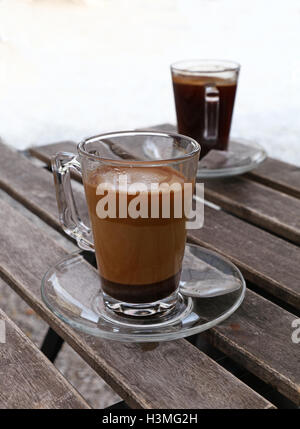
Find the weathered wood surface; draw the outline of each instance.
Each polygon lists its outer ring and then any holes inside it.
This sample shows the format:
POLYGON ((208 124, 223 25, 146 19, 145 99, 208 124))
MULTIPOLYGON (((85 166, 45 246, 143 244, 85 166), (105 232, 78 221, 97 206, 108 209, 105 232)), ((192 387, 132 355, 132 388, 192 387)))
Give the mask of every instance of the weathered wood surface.
MULTIPOLYGON (((258 283, 269 292, 273 293, 281 298, 294 305, 299 307, 299 282, 295 281, 300 275, 300 264, 294 264, 299 258, 299 252, 297 247, 223 212, 206 208, 205 227, 199 231, 191 231, 191 237, 199 243, 219 251, 234 260, 242 269, 251 281, 258 283), (248 242, 251 238, 251 245, 247 246, 243 244, 241 249, 240 241, 248 242), (245 231, 245 237, 241 240, 241 231, 245 231), (268 249, 268 256, 266 259, 266 249, 268 249)), ((257 367, 256 372, 261 378, 270 379, 269 375, 257 367)), ((239 348, 238 338, 236 344, 232 343, 228 340, 229 345, 233 351, 239 348)), ((255 359, 255 355, 262 350, 260 346, 252 352, 253 362, 255 359)), ((43 175, 50 173, 40 169, 36 169, 43 175)), ((248 356, 249 351, 242 348, 244 356, 248 356)), ((56 206, 56 201, 52 208, 55 218, 56 206)), ((35 197, 28 192, 26 196, 30 199, 35 197)), ((83 197, 76 195, 77 200, 83 197)), ((53 192, 52 187, 48 192, 53 192)), ((290 397, 295 395, 290 392, 290 397)), ((245 366, 248 358, 244 362, 245 366)), ((278 372, 275 368, 274 373, 278 372)))
MULTIPOLYGON (((205 213, 205 226, 199 231, 194 230, 189 233, 190 238, 200 244, 218 251, 231 259, 242 269, 245 276, 249 280, 296 307, 300 309, 300 287, 298 279, 300 278, 300 257, 298 248, 294 245, 285 241, 221 211, 217 211, 207 207, 205 213)), ((19 154, 4 146, 0 146, 1 150, 0 169, 0 186, 51 225, 60 231, 52 174, 41 168, 32 165, 30 161, 19 154)), ((79 212, 83 214, 83 218, 87 218, 87 210, 84 195, 77 189, 74 193, 79 208, 79 212)))
MULTIPOLYGON (((205 228, 195 234, 195 230, 191 232, 193 240, 210 248, 217 250, 230 258, 239 265, 248 279, 264 288, 269 292, 273 293, 281 299, 299 308, 299 273, 297 269, 299 254, 298 248, 264 231, 260 231, 256 228, 238 219, 220 212, 207 208, 205 228), (211 222, 207 225, 208 214, 211 222), (291 266, 291 261, 295 261, 296 256, 296 263, 291 266), (245 232, 241 240, 241 231, 245 232), (244 241, 245 245, 238 244, 244 241)), ((257 169, 245 176, 293 196, 299 197, 299 188, 297 180, 299 168, 271 159, 269 159, 257 169), (282 173, 278 169, 282 169, 282 173)), ((273 306, 274 316, 281 328, 276 327, 272 328, 272 323, 265 325, 269 335, 263 335, 262 339, 268 337, 266 342, 262 341, 260 347, 263 352, 263 357, 269 351, 268 359, 277 358, 277 363, 285 367, 286 360, 278 360, 278 352, 283 346, 274 342, 274 330, 282 340, 290 341, 290 327, 293 316, 286 312, 282 314, 282 310, 267 301, 263 303, 263 299, 259 297, 259 301, 252 305, 252 321, 248 324, 255 332, 257 316, 256 308, 261 308, 261 316, 273 306), (274 347, 269 348, 270 336, 274 347), (281 320, 285 320, 283 330, 281 320), (279 309, 281 314, 275 313, 279 309)), ((216 346, 229 354, 234 354, 233 358, 245 365, 244 354, 244 346, 241 347, 243 357, 240 362, 239 351, 242 337, 246 343, 248 351, 250 338, 246 335, 247 329, 241 329, 239 321, 235 321, 230 328, 223 326, 209 332, 214 340, 216 346), (239 338, 236 349, 232 348, 229 339, 230 330, 236 331, 234 337, 239 331, 239 338), (221 332, 222 329, 227 332, 224 338, 221 332)), ((49 163, 49 156, 60 150, 64 150, 64 142, 60 146, 50 145, 46 148, 47 154, 42 160, 49 163)), ((299 391, 299 374, 297 372, 293 389, 296 395, 285 394, 297 402, 299 391)), ((260 366, 260 359, 254 360, 257 355, 257 349, 255 354, 249 361, 248 370, 258 374, 259 369, 250 368, 252 364, 260 366)), ((239 315, 241 310, 245 309, 250 299, 248 291, 246 300, 239 312, 230 318, 229 321, 239 315)), ((295 373, 299 365, 299 361, 295 358, 289 372, 295 373)), ((156 128, 169 130, 169 125, 165 124, 156 128)), ((258 321, 258 325, 266 323, 262 316, 258 321)), ((74 146, 71 142, 67 150, 74 151, 74 146)), ((295 239, 293 228, 288 234, 292 234, 289 238, 295 239)), ((42 153, 46 150, 42 147, 34 150, 42 153)), ((294 358, 298 355, 294 347, 294 358)), ((252 302, 256 295, 251 293, 252 302)), ((277 389, 281 390, 279 382, 277 389)), ((269 312, 268 318, 272 319, 269 312)), ((283 236, 287 233, 283 231, 283 236)))
POLYGON ((300 254, 299 247, 239 219, 221 211, 213 209, 209 207, 205 207, 205 220, 204 227, 199 230, 190 230, 187 235, 191 241, 217 251, 227 257, 239 267, 243 273, 246 279, 259 286, 268 292, 298 309, 300 308, 300 254))
MULTIPOLYGON (((28 299, 28 292, 30 292, 26 289, 35 283, 37 290, 36 295, 30 298, 30 304, 35 306, 41 277, 46 268, 64 254, 64 253, 39 231, 35 229, 29 224, 24 225, 24 219, 19 215, 12 214, 8 217, 12 219, 11 231, 7 227, 0 235, 0 239, 8 245, 7 252, 0 259, 2 263, 0 268, 8 278, 10 278, 19 293, 23 294, 24 299, 28 299), (20 249, 20 254, 14 256, 15 263, 6 255, 10 255, 14 248, 14 238, 13 234, 17 234, 23 243, 31 244, 29 249, 20 249), (28 277, 28 267, 34 272, 28 277), (25 279, 27 288, 20 286, 25 279), (38 262, 32 265, 31 260, 36 261, 38 258, 38 262), (37 248, 34 243, 41 243, 37 248), (20 271, 16 279, 16 271, 20 271), (55 253, 55 257, 50 255, 50 253, 55 253)), ((295 387, 298 382, 291 370, 297 362, 297 356, 293 347, 285 347, 286 351, 286 356, 289 356, 290 367, 283 373, 284 366, 280 366, 280 372, 277 367, 282 362, 269 362, 268 355, 264 357, 264 351, 270 348, 265 349, 261 347, 261 342, 272 325, 273 321, 271 316, 267 325, 266 323, 266 331, 261 331, 258 337, 256 328, 251 332, 245 332, 249 340, 249 344, 245 343, 243 336, 241 337, 244 342, 240 343, 240 331, 237 336, 234 326, 230 329, 230 319, 228 320, 230 336, 226 332, 220 336, 220 343, 225 350, 224 340, 227 344, 226 350, 231 349, 231 356, 239 355, 239 361, 242 360, 245 366, 249 367, 255 373, 262 378, 271 382, 273 386, 282 391, 295 401, 299 395, 295 387)), ((249 291, 250 296, 255 296, 252 313, 257 310, 261 298, 249 291)), ((8 209, 2 201, 3 211, 7 212, 8 209)), ((262 309, 262 317, 266 314, 266 310, 262 309)), ((253 322, 249 319, 248 324, 253 326, 253 322)), ((244 326, 241 320, 238 326, 244 326)), ((257 313, 255 317, 260 317, 257 313)), ((247 306, 247 297, 245 302, 247 306)), ((181 358, 183 358, 181 351, 181 358)))
POLYGON ((0 187, 43 219, 47 212, 47 222, 55 227, 57 223, 57 210, 53 212, 53 207, 57 206, 55 193, 53 186, 53 177, 49 174, 40 173, 44 170, 34 165, 26 158, 0 142, 0 151, 1 155, 0 166, 0 187), (49 192, 50 188, 53 188, 53 192, 49 192), (32 196, 28 200, 28 194, 32 196))
POLYGON ((0 241, 6 245, 0 248, 0 271, 6 280, 50 325, 60 335, 133 407, 156 408, 269 408, 273 406, 185 340, 143 345, 139 344, 127 344, 103 340, 76 332, 58 319, 42 302, 40 295, 41 278, 50 265, 67 253, 38 228, 5 202, 0 200, 0 212, 3 225, 0 229, 0 241))
POLYGON ((299 345, 292 342, 291 336, 293 331, 292 323, 297 317, 253 292, 247 290, 246 298, 240 308, 231 317, 216 328, 209 331, 208 335, 212 344, 253 373, 257 375, 284 395, 300 406, 300 360, 299 345))
POLYGON ((266 186, 241 177, 228 179, 209 181, 205 181, 205 197, 210 201, 220 206, 224 209, 236 215, 245 220, 298 244, 300 244, 300 215, 300 201, 299 199, 269 188, 266 186))
POLYGON ((28 152, 33 156, 37 158, 42 161, 49 166, 50 166, 51 162, 51 157, 57 153, 58 152, 70 152, 76 154, 77 154, 76 143, 73 141, 65 141, 57 143, 57 147, 55 143, 51 144, 42 146, 31 147, 28 152))
MULTIPOLYGON (((29 339, 9 318, 0 308, 0 321, 5 324, 6 339, 4 343, 0 343, 0 408, 3 409, 71 409, 85 409, 90 407, 74 388, 60 373, 54 366, 37 348, 29 339)), ((0 279, 1 284, 5 283, 0 279)))
MULTIPOLYGON (((249 369, 253 372, 258 375, 266 381, 271 379, 271 383, 279 389, 277 390, 285 389, 285 394, 286 392, 285 384, 281 384, 282 372, 278 372, 278 377, 273 377, 272 374, 273 368, 275 369, 277 365, 273 363, 271 372, 265 372, 263 367, 262 370, 260 361, 264 361, 264 354, 269 352, 270 348, 267 344, 267 351, 262 347, 266 344, 264 340, 260 342, 258 339, 256 348, 250 349, 241 344, 243 337, 246 341, 249 336, 243 334, 238 341, 233 340, 235 335, 234 330, 238 329, 241 330, 241 324, 239 321, 232 325, 230 317, 229 321, 230 323, 229 330, 227 324, 222 324, 227 330, 225 336, 221 335, 217 335, 216 330, 212 336, 213 331, 209 331, 209 336, 214 342, 216 337, 218 340, 217 348, 224 350, 229 355, 234 355, 237 360, 238 356, 237 350, 242 349, 242 353, 252 353, 251 361, 243 360, 243 355, 241 359, 245 367, 249 364, 249 369), (257 357, 257 353, 261 353, 263 351, 260 358, 257 357), (232 339, 230 336, 232 330, 234 334, 232 339), (232 345, 227 346, 228 341, 230 341, 232 345)), ((8 202, 14 206, 19 212, 23 208, 22 213, 28 214, 27 212, 20 204, 8 197, 7 198, 8 202)), ((71 243, 67 239, 59 235, 59 243, 69 250, 71 243)), ((58 233, 40 221, 38 225, 47 231, 47 235, 49 236, 49 229, 52 236, 58 233)), ((260 306, 262 300, 258 298, 257 302, 251 303, 255 313, 255 321, 257 316, 255 308, 260 306)), ((287 335, 289 335, 290 327, 290 320, 283 325, 283 329, 281 329, 281 334, 286 328, 287 335)), ((267 333, 269 332, 273 332, 273 326, 269 322, 265 328, 267 333)), ((295 363, 295 358, 289 358, 289 362, 291 366, 290 374, 292 374, 293 366, 295 363)), ((256 295, 248 291, 247 298, 243 305, 243 310, 249 299, 249 293, 252 297, 256 295)), ((293 391, 298 391, 293 387, 287 396, 296 398, 293 391)), ((280 312, 276 318, 276 320, 282 319, 285 313, 280 312)), ((254 338, 256 326, 255 323, 247 323, 254 329, 253 336, 254 338)), ((30 215, 29 219, 36 224, 36 219, 34 215, 30 215)), ((267 356, 275 357, 276 353, 272 353, 267 356)), ((263 309, 260 316, 264 316, 264 311, 263 309)), ((265 333, 262 331, 262 338, 264 338, 265 333)), ((293 379, 293 377, 288 376, 287 378, 293 379)), ((289 319, 294 318, 294 316, 290 316, 289 319)), ((0 198, 4 198, 2 194, 0 198)), ((273 340, 271 344, 275 343, 273 340)), ((73 247, 71 251, 74 251, 73 247)), ((279 362, 276 364, 280 364, 280 360, 279 362)))
MULTIPOLYGON (((17 200, 52 226, 58 228, 58 215, 56 198, 54 186, 53 175, 43 169, 32 164, 27 158, 3 144, 0 142, 0 150, 1 154, 0 165, 0 187, 17 200)), ((83 220, 88 217, 86 209, 85 198, 78 198, 79 212, 83 214, 83 220), (79 206, 81 201, 82 207, 79 206)))
POLYGON ((247 174, 247 177, 275 189, 298 198, 300 198, 300 167, 271 158, 267 158, 267 160, 263 163, 258 168, 247 174))

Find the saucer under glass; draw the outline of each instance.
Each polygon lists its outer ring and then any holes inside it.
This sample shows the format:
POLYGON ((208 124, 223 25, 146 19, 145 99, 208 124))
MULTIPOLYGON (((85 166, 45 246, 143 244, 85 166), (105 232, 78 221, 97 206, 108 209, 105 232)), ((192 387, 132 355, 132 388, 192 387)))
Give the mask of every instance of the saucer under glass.
POLYGON ((229 142, 228 150, 224 151, 216 150, 212 149, 208 154, 199 161, 198 165, 197 178, 200 179, 216 178, 229 177, 242 174, 250 171, 258 167, 267 157, 266 151, 258 143, 252 142, 242 139, 234 139, 229 142))
POLYGON ((242 274, 232 263, 218 254, 196 245, 187 244, 186 247, 180 283, 180 292, 178 301, 174 309, 167 313, 158 316, 136 317, 126 317, 106 308, 103 303, 100 280, 97 270, 86 259, 83 252, 77 252, 68 256, 49 269, 42 280, 42 297, 46 305, 62 320, 74 328, 91 335, 113 340, 132 342, 150 342, 171 340, 189 336, 206 330, 218 324, 227 318, 239 307, 243 300, 246 288, 242 274))
MULTIPOLYGON (((242 174, 250 171, 258 167, 267 157, 267 153, 262 146, 255 142, 240 138, 235 138, 229 141, 228 149, 225 151, 211 149, 206 156, 201 159, 198 164, 197 179, 203 179, 229 177, 242 174)), ((136 157, 141 152, 145 155, 154 159, 161 159, 169 155, 153 141, 145 141, 143 147, 135 147, 136 157)))

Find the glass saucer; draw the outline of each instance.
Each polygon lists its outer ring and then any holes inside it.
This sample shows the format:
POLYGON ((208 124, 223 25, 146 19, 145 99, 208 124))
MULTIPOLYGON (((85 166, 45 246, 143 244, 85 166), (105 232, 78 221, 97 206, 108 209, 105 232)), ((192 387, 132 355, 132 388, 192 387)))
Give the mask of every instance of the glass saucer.
POLYGON ((199 161, 198 165, 197 178, 200 179, 216 178, 229 177, 242 174, 250 171, 254 169, 266 159, 267 154, 263 147, 256 143, 241 139, 234 139, 229 142, 228 150, 224 151, 216 150, 212 149, 206 156, 199 161))
MULTIPOLYGON (((228 150, 224 151, 211 149, 207 155, 199 161, 198 165, 197 178, 200 179, 216 178, 229 177, 242 174, 250 171, 254 169, 266 159, 267 154, 262 146, 255 142, 240 138, 235 138, 229 141, 228 150)), ((135 148, 135 156, 138 156, 142 153, 152 159, 166 159, 170 154, 166 152, 153 141, 148 141, 146 140, 143 147, 137 146, 135 148)))
POLYGON ((114 313, 104 307, 101 291, 100 279, 96 270, 83 256, 84 252, 77 252, 68 256, 49 269, 43 278, 41 291, 43 301, 59 318, 74 328, 94 336, 120 341, 135 342, 151 342, 173 340, 202 332, 216 325, 226 319, 239 307, 243 300, 246 288, 244 279, 238 268, 220 255, 199 246, 187 244, 186 247, 180 284, 180 292, 178 302, 174 309, 164 315, 140 318, 128 317, 114 313))

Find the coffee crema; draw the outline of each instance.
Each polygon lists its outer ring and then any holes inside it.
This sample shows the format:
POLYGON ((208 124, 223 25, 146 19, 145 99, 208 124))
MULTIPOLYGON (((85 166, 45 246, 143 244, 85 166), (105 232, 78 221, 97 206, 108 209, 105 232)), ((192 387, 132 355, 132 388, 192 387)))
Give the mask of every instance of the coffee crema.
MULTIPOLYGON (((183 189, 185 180, 183 176, 173 168, 167 167, 127 167, 123 168, 104 165, 84 176, 85 192, 92 226, 97 263, 100 276, 102 280, 102 288, 105 293, 118 300, 133 303, 154 302, 170 295, 177 290, 179 281, 186 238, 185 220, 184 211, 179 219, 174 216, 174 202, 176 198, 176 192, 181 194, 182 201, 184 200, 183 189), (138 182, 145 184, 147 190, 143 192, 148 200, 149 211, 151 206, 151 184, 155 183, 180 184, 175 191, 170 192, 170 218, 163 218, 161 209, 157 218, 150 217, 133 219, 129 217, 119 218, 117 206, 117 217, 102 219, 97 216, 97 204, 104 195, 97 195, 97 186, 102 183, 110 183, 115 186, 117 190, 116 194, 118 203, 123 190, 117 188, 119 177, 126 174, 128 185, 138 182)), ((127 205, 137 196, 126 193, 127 205)), ((161 207, 162 193, 159 197, 161 207)))
POLYGON ((226 150, 228 145, 232 117, 237 85, 236 80, 230 79, 224 79, 213 75, 204 76, 177 74, 173 74, 173 85, 178 127, 178 132, 191 137, 198 141, 201 146, 200 158, 206 155, 210 149, 226 150), (212 84, 219 90, 219 109, 218 138, 214 141, 209 141, 204 138, 205 126, 205 86, 212 84))

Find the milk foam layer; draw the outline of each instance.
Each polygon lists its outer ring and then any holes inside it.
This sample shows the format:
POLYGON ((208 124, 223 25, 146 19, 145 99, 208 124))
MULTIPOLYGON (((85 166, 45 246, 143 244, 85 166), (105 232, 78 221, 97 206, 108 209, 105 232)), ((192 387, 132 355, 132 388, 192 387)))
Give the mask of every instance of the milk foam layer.
POLYGON ((236 79, 232 77, 227 79, 221 78, 217 76, 212 74, 204 76, 200 76, 174 74, 173 77, 173 82, 178 83, 176 84, 195 85, 203 86, 210 83, 213 84, 218 87, 219 86, 229 86, 236 85, 236 79))
POLYGON ((123 191, 122 186, 122 177, 126 176, 127 184, 129 185, 133 185, 137 183, 142 183, 146 186, 148 191, 150 191, 153 184, 162 184, 167 183, 169 186, 175 183, 184 184, 184 177, 178 172, 172 168, 164 167, 129 167, 123 168, 106 166, 102 166, 90 174, 87 180, 88 180, 89 185, 97 186, 102 183, 108 183, 113 185, 118 190, 123 191))

